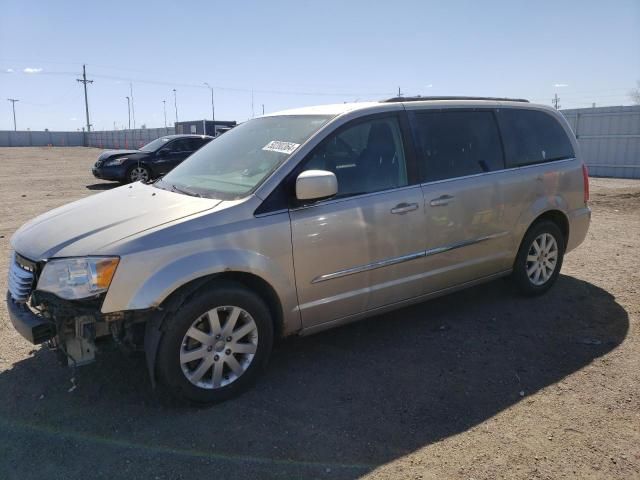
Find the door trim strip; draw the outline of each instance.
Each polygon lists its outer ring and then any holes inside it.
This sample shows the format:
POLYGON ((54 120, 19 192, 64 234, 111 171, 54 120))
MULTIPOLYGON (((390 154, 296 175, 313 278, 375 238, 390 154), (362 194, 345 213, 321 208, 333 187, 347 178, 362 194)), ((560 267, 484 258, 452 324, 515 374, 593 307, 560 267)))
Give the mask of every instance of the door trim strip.
POLYGON ((442 253, 464 247, 483 242, 492 239, 496 239, 509 234, 505 231, 469 240, 458 242, 448 245, 434 248, 397 257, 394 257, 367 264, 354 267, 318 276, 311 281, 311 284, 314 284, 363 272, 398 264, 417 259, 442 253))
POLYGON ((424 257, 426 252, 421 251, 415 253, 391 258, 367 264, 346 269, 318 276, 311 281, 312 284, 359 273, 397 264, 424 257))

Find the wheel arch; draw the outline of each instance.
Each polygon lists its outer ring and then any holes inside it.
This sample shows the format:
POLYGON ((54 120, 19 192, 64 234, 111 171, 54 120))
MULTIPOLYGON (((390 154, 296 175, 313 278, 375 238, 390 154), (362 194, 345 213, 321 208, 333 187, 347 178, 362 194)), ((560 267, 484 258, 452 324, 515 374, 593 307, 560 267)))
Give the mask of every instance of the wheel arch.
POLYGON ((272 318, 275 336, 280 338, 284 333, 284 320, 283 307, 279 297, 273 287, 265 280, 261 277, 253 273, 238 271, 224 271, 203 276, 192 280, 182 285, 175 290, 163 301, 159 307, 160 310, 173 309, 186 302, 195 295, 202 294, 214 288, 218 282, 228 282, 238 284, 257 294, 265 303, 269 309, 272 318))
POLYGON ((550 209, 538 214, 529 224, 527 228, 523 233, 520 239, 520 245, 521 245, 528 232, 537 224, 542 221, 548 220, 556 224, 561 231, 563 235, 565 249, 568 242, 569 234, 570 233, 569 220, 567 216, 563 211, 556 209, 550 209))
POLYGON ((566 199, 561 195, 540 195, 529 207, 522 211, 514 227, 513 243, 512 246, 515 255, 520 247, 527 233, 535 223, 545 219, 551 220, 558 225, 564 235, 565 247, 568 242, 570 231, 570 226, 569 217, 567 213, 570 209, 566 199))

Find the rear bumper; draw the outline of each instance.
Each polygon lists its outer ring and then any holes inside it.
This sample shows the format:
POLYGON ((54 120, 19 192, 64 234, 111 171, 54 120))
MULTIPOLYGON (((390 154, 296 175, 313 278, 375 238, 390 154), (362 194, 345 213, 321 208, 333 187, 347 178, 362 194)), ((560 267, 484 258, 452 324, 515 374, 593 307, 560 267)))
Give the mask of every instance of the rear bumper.
POLYGON ((35 344, 41 344, 55 337, 56 333, 56 328, 54 323, 35 313, 24 304, 16 303, 7 291, 6 298, 6 302, 7 308, 11 322, 16 330, 26 339, 35 344))
POLYGON ((569 238, 567 243, 566 252, 568 252, 576 248, 585 240, 589 227, 591 219, 591 210, 588 206, 577 210, 570 213, 569 218, 569 238))

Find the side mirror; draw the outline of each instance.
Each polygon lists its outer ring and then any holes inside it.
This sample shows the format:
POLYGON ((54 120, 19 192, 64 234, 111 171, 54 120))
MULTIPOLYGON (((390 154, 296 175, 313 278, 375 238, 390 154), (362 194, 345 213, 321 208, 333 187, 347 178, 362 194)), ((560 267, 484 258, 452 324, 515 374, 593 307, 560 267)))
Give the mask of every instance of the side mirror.
POLYGON ((338 183, 335 174, 331 172, 323 170, 308 170, 299 174, 296 180, 296 196, 298 200, 316 200, 330 197, 336 195, 338 191, 338 183))

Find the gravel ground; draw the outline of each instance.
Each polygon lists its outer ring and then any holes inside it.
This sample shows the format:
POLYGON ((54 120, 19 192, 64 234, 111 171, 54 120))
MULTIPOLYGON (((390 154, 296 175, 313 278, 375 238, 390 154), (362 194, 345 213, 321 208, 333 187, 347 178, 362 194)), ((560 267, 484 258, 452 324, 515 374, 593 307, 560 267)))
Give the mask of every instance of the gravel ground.
MULTIPOLYGON (((152 394, 142 357, 126 357, 116 351, 105 351, 97 363, 77 371, 78 387, 70 392, 71 370, 59 367, 52 353, 28 344, 11 328, 4 305, 0 306, 0 478, 128 478, 320 479, 569 478, 640 478, 640 180, 591 179, 593 220, 587 241, 567 257, 557 285, 541 299, 518 298, 510 284, 502 280, 311 337, 287 339, 277 346, 267 373, 253 390, 233 401, 207 409, 170 408, 152 394)), ((92 178, 88 169, 99 151, 85 148, 0 148, 0 290, 5 291, 10 235, 25 221, 54 207, 111 187, 92 178)))

